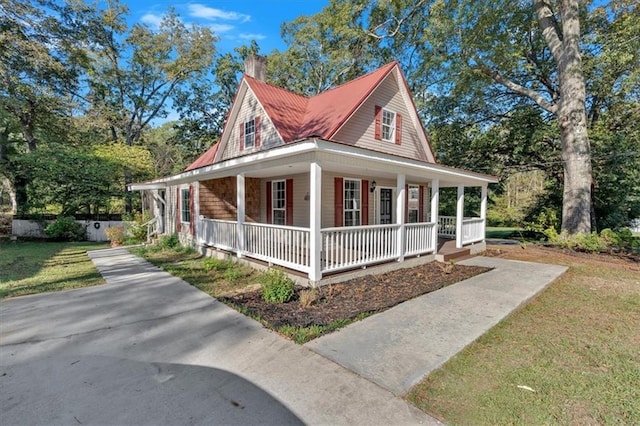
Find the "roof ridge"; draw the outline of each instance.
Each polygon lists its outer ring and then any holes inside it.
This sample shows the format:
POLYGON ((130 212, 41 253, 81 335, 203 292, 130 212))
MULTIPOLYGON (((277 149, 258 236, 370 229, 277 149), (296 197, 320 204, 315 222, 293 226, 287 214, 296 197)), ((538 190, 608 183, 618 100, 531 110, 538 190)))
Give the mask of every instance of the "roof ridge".
POLYGON ((355 83, 362 79, 369 77, 373 74, 382 70, 388 67, 390 69, 398 63, 398 61, 394 60, 367 73, 350 80, 339 85, 325 90, 317 94, 310 98, 310 99, 314 97, 322 95, 329 92, 334 91, 343 87, 352 84, 350 83, 355 83))
POLYGON ((308 100, 311 98, 307 96, 293 91, 283 87, 256 79, 246 74, 243 74, 243 78, 259 84, 261 84, 269 86, 269 87, 285 91, 293 95, 300 97, 302 97, 308 100))

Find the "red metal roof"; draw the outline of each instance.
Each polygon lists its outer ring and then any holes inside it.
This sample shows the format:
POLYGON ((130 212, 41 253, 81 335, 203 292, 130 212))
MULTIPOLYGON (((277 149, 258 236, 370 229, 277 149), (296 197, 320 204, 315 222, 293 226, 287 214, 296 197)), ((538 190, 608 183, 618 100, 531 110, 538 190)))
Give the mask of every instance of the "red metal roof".
MULTIPOLYGON (((259 81, 246 75, 243 78, 255 95, 283 139, 286 143, 314 136, 329 140, 378 85, 391 71, 399 62, 394 61, 370 73, 312 97, 306 97, 282 88, 259 81)), ((185 169, 186 171, 212 164, 216 153, 218 144, 216 144, 185 169)))

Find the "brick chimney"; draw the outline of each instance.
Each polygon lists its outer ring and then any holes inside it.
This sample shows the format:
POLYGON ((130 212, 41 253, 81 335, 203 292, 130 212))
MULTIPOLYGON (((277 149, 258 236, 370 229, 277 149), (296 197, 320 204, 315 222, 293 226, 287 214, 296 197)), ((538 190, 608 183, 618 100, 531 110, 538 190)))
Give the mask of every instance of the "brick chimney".
POLYGON ((265 83, 266 75, 266 57, 258 55, 251 54, 245 59, 244 64, 244 68, 245 74, 258 80, 265 83))

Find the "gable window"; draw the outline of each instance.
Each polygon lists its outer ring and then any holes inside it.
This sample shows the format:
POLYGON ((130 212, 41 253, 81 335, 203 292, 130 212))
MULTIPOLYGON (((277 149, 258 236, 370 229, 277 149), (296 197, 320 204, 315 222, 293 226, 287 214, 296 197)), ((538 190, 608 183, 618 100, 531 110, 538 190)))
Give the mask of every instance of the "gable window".
POLYGON ((390 142, 395 142, 396 113, 386 109, 382 109, 382 140, 390 142))
POLYGON ((407 222, 410 223, 415 223, 419 222, 419 185, 408 185, 408 203, 407 207, 408 211, 407 222))
POLYGON ((343 206, 344 212, 344 226, 359 226, 361 223, 361 207, 360 203, 361 197, 361 180, 348 179, 344 178, 344 202, 343 206))
POLYGON ((187 223, 191 221, 190 197, 190 193, 189 189, 181 189, 181 221, 187 223))
POLYGON ((286 225, 286 180, 280 180, 278 181, 272 181, 272 223, 278 225, 286 225))
POLYGON ((256 132, 255 119, 252 119, 244 123, 244 149, 253 148, 255 145, 255 140, 256 132))

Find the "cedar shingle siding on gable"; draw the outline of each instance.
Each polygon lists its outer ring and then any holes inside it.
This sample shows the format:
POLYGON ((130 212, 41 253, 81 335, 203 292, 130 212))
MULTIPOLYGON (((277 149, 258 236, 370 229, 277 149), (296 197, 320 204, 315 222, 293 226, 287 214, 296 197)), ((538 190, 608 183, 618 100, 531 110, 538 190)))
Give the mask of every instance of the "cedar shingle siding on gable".
POLYGON ((272 148, 283 143, 271 121, 252 93, 248 90, 245 95, 235 123, 229 130, 231 130, 231 134, 223 152, 220 157, 221 161, 260 150, 272 148), (256 147, 242 151, 241 131, 240 127, 247 121, 255 118, 259 117, 259 142, 256 147))
POLYGON ((361 106, 336 134, 332 139, 337 141, 351 144, 359 147, 409 158, 413 158, 427 161, 427 157, 417 132, 409 118, 409 112, 401 94, 395 77, 395 73, 391 73, 361 106), (401 116, 400 123, 401 142, 394 143, 376 139, 376 106, 392 110, 401 116))

